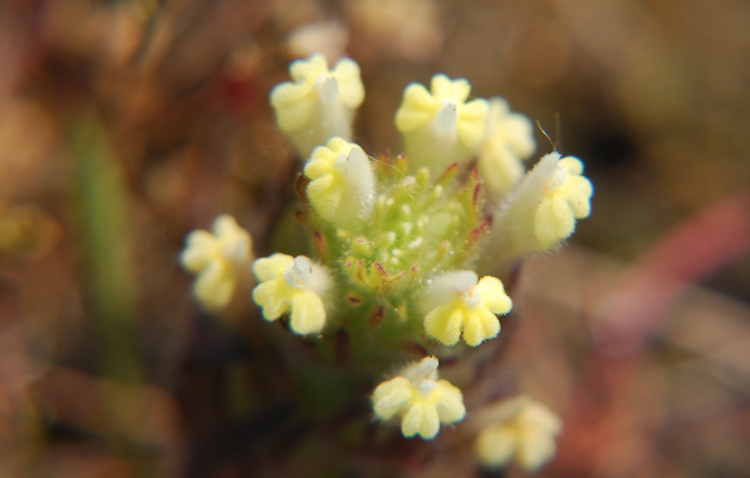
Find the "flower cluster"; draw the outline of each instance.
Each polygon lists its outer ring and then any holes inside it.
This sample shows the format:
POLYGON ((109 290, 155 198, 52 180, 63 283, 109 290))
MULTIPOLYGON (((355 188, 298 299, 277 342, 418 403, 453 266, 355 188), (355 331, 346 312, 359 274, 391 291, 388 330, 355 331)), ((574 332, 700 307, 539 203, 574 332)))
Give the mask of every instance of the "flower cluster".
MULTIPOLYGON (((350 139, 355 110, 365 98, 357 64, 342 58, 331 71, 321 54, 291 64, 292 81, 277 86, 270 95, 279 127, 290 139, 305 163, 297 185, 303 201, 294 215, 309 233, 309 256, 277 253, 256 260, 251 268, 259 282, 251 294, 268 322, 287 316, 290 331, 316 343, 315 351, 333 350, 344 336, 353 362, 373 386, 378 376, 407 360, 413 363, 374 388, 372 403, 375 416, 384 421, 400 419, 403 437, 435 438, 442 424, 458 423, 466 414, 461 390, 437 375, 438 356, 463 357, 469 347, 477 347, 499 335, 502 315, 510 312, 513 304, 500 279, 491 275, 480 276, 473 270, 487 248, 502 262, 554 247, 574 232, 576 220, 589 216, 592 185, 583 175, 583 163, 576 158, 549 153, 526 175, 523 161, 536 149, 530 120, 511 111, 505 99, 469 99, 471 87, 466 79, 451 80, 444 75, 434 75, 429 90, 418 83, 407 86, 394 123, 403 136, 405 155, 382 154, 375 160, 350 139)), ((480 460, 490 466, 505 464, 513 454, 526 469, 536 469, 554 454, 554 437, 559 431, 559 421, 541 406, 521 398, 497 412, 477 440, 480 460)), ((232 267, 249 262, 249 236, 226 216, 215 224, 215 237, 204 231, 192 232, 182 259, 186 269, 200 274, 194 290, 200 301, 218 307, 226 304, 233 288, 232 267)))

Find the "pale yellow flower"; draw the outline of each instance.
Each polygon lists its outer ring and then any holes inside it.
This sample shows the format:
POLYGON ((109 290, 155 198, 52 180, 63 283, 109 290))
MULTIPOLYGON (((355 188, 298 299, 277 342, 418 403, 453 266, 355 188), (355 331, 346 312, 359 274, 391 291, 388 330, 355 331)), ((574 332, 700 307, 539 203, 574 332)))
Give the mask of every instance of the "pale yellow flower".
POLYGON ((339 60, 333 69, 329 71, 325 56, 316 53, 306 60, 295 60, 290 67, 290 74, 293 81, 277 85, 271 93, 270 101, 275 111, 278 126, 290 138, 302 157, 307 158, 315 147, 324 144, 332 137, 337 136, 346 139, 351 138, 351 127, 354 111, 364 100, 364 89, 360 76, 360 69, 356 62, 347 58, 339 60))
POLYGON ((427 333, 445 345, 455 345, 462 334, 466 343, 471 346, 476 346, 485 340, 493 338, 500 332, 500 323, 495 314, 506 314, 512 309, 512 302, 505 292, 501 281, 491 276, 486 276, 479 280, 477 274, 471 271, 458 271, 443 274, 433 279, 428 287, 425 305, 433 307, 425 318, 424 324, 427 333))
POLYGON ((476 451, 481 463, 488 468, 498 468, 506 466, 514 456, 517 463, 527 472, 535 472, 552 459, 557 451, 555 439, 562 429, 561 419, 543 405, 525 396, 521 396, 503 403, 481 417, 491 422, 482 429, 476 441, 476 451))
POLYGON ((434 357, 427 357, 404 369, 399 376, 378 385, 373 394, 373 403, 375 414, 383 420, 388 420, 396 416, 401 417, 401 432, 406 437, 412 437, 418 434, 425 439, 432 439, 438 434, 441 423, 446 424, 458 422, 465 417, 465 409, 461 391, 445 379, 438 380, 438 360, 434 357))
POLYGON ((434 175, 440 175, 451 163, 465 161, 477 150, 485 136, 488 107, 487 101, 482 99, 467 101, 471 86, 466 79, 450 80, 446 75, 438 74, 432 78, 430 92, 422 84, 412 83, 406 87, 401 105, 396 114, 395 120, 397 128, 405 137, 405 151, 409 162, 416 170, 427 165, 434 175))
POLYGON ((307 195, 318 214, 335 225, 346 228, 353 226, 368 215, 372 208, 375 195, 375 178, 373 169, 367 156, 359 146, 339 138, 332 138, 326 146, 320 146, 315 149, 304 170, 305 175, 312 180, 307 188, 307 195))
POLYGON ((253 270, 260 283, 253 291, 253 299, 263 310, 264 319, 272 322, 290 311, 290 327, 294 332, 302 335, 319 333, 325 325, 326 315, 324 299, 331 285, 331 276, 325 267, 315 263, 305 256, 292 257, 284 254, 276 253, 269 257, 256 260, 253 266, 253 270))
POLYGON ((249 233, 237 225, 233 217, 224 214, 215 219, 212 229, 213 233, 203 230, 197 230, 192 232, 187 236, 185 249, 181 252, 180 261, 185 269, 198 275, 192 287, 194 296, 208 309, 219 309, 227 305, 232 296, 237 278, 237 268, 250 264, 252 243, 249 233))
POLYGON ((486 138, 480 150, 478 162, 479 170, 486 184, 491 191, 500 194, 508 193, 518 182, 523 175, 524 171, 522 160, 528 158, 534 151, 536 147, 533 134, 532 122, 525 116, 517 113, 512 113, 507 102, 503 98, 495 97, 490 99, 486 138))
POLYGON ((593 193, 593 187, 590 181, 582 175, 583 165, 581 161, 574 157, 561 158, 557 152, 545 155, 533 169, 525 177, 511 195, 506 205, 499 213, 494 228, 490 249, 495 251, 496 259, 501 261, 513 258, 530 252, 547 250, 571 235, 575 231, 576 219, 586 218, 591 212, 590 199, 593 193))
POLYGON ((575 228, 576 220, 588 217, 590 213, 590 198, 593 193, 593 188, 589 180, 582 176, 583 164, 578 158, 569 156, 559 160, 555 178, 547 188, 536 212, 534 230, 541 247, 545 249, 550 247, 557 242, 570 236, 575 228))

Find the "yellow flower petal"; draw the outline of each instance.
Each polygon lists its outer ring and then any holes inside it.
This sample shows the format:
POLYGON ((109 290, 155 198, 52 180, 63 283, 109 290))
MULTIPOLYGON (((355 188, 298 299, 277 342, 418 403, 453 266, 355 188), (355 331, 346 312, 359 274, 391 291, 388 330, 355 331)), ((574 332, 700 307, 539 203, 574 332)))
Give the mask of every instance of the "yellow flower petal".
POLYGON ((276 113, 277 124, 282 131, 293 131, 301 129, 309 120, 313 111, 317 97, 313 94, 310 85, 301 85, 290 83, 282 83, 274 88, 271 93, 270 102, 276 113))
POLYGON ((316 153, 314 153, 320 149, 320 147, 314 151, 311 159, 305 166, 304 173, 309 179, 314 180, 319 178, 322 176, 331 172, 333 168, 333 161, 326 159, 316 159, 316 153))
POLYGON ((464 310, 461 304, 454 301, 432 310, 425 318, 424 325, 428 334, 438 340, 443 344, 451 346, 456 344, 461 334, 461 327, 464 320, 464 310))
POLYGON ((512 151, 505 141, 491 141, 483 146, 478 160, 479 170, 481 175, 489 189, 499 194, 504 194, 509 192, 518 182, 523 175, 524 169, 522 162, 512 151))
POLYGON ((451 101, 457 103, 462 103, 468 98, 470 91, 470 85, 468 81, 464 79, 460 79, 452 80, 445 75, 441 74, 433 75, 431 82, 431 90, 434 97, 440 101, 451 101))
POLYGON ((527 472, 534 472, 554 457, 556 450, 556 443, 549 433, 537 428, 524 428, 518 431, 519 435, 517 454, 517 460, 520 466, 527 472))
POLYGON ((579 219, 589 217, 591 209, 590 200, 589 200, 593 193, 593 188, 590 181, 587 178, 579 176, 570 177, 567 189, 567 193, 569 204, 574 213, 575 217, 579 219))
POLYGON ((467 148, 472 149, 476 148, 484 138, 486 133, 486 120, 489 109, 487 101, 482 99, 477 99, 461 106, 458 110, 458 118, 457 127, 459 135, 463 143, 467 148))
POLYGON ((242 229, 241 230, 232 216, 224 214, 217 217, 212 225, 212 230, 215 236, 219 238, 223 238, 234 235, 238 233, 245 233, 242 229))
POLYGON ((459 421, 464 418, 466 411, 463 401, 463 397, 461 391, 446 380, 439 380, 434 391, 434 398, 440 422, 445 423, 453 423, 459 421))
POLYGON ((288 292, 283 283, 278 280, 271 280, 260 284, 253 290, 253 299, 258 305, 262 307, 263 316, 268 321, 272 321, 277 319, 290 310, 290 304, 287 298, 288 292))
POLYGON ((288 268, 291 268, 294 262, 294 258, 288 255, 279 253, 276 253, 266 258, 260 258, 255 261, 253 265, 253 271, 259 281, 267 281, 281 277, 288 268))
POLYGON ((439 430, 440 424, 437 411, 435 407, 425 403, 417 403, 412 405, 408 412, 404 417, 402 424, 402 434, 406 437, 411 437, 418 434, 425 439, 431 439, 435 437, 439 430))
POLYGON ((321 298, 316 294, 312 292, 303 290, 295 292, 292 298, 290 325, 293 331, 302 335, 318 333, 322 330, 326 320, 326 313, 321 298))
POLYGON ((193 273, 197 273, 208 266, 209 262, 216 257, 216 240, 214 236, 208 232, 203 230, 192 231, 187 237, 186 242, 186 248, 181 252, 180 261, 184 268, 193 273))
POLYGON ((562 158, 559 162, 559 167, 563 168, 568 174, 576 176, 580 176, 583 172, 583 164, 577 157, 567 156, 569 157, 562 158))
POLYGON ((542 249, 548 249, 561 239, 569 237, 573 232, 575 228, 575 220, 574 215, 567 202, 567 198, 559 195, 543 199, 536 212, 535 217, 534 230, 537 238, 542 249))
POLYGON ((541 429, 552 435, 556 435, 560 433, 562 429, 562 422, 560 418, 540 403, 529 400, 518 417, 518 421, 525 427, 532 427, 541 429))
POLYGON ((224 307, 229 303, 234 287, 234 277, 230 265, 224 262, 218 261, 211 261, 206 268, 199 273, 197 278, 193 285, 193 292, 200 302, 210 309, 216 309, 224 307))
POLYGON ((398 130, 403 133, 408 133, 429 122, 438 108, 439 104, 424 86, 420 84, 413 83, 408 85, 404 92, 404 98, 402 104, 397 111, 395 120, 398 130))
POLYGON ((463 337, 466 343, 471 346, 477 346, 485 340, 493 338, 497 336, 500 330, 499 320, 495 315, 484 308, 479 308, 469 313, 464 321, 463 328, 463 337))
POLYGON ((324 55, 320 54, 314 54, 307 59, 299 60, 295 60, 289 67, 290 75, 295 82, 306 82, 311 83, 321 76, 328 74, 328 66, 324 55))
POLYGON ((335 221, 337 211, 341 202, 341 197, 343 193, 343 181, 331 173, 320 177, 312 181, 307 188, 307 194, 316 210, 322 217, 330 221, 335 221))
POLYGON ((490 190, 498 194, 504 194, 509 193, 522 177, 524 172, 522 160, 527 158, 534 152, 536 145, 534 139, 532 124, 528 118, 520 114, 512 113, 508 104, 503 98, 494 97, 489 100, 489 111, 487 117, 486 139, 480 149, 479 162, 480 172, 490 190))
POLYGON ((338 80, 339 90, 343 103, 348 107, 353 109, 359 107, 363 101, 365 92, 360 76, 361 76, 360 69, 357 63, 347 58, 338 61, 332 73, 334 77, 338 80))
POLYGON ((505 466, 511 459, 515 453, 517 448, 517 441, 515 435, 507 427, 500 425, 492 425, 484 428, 479 434, 476 445, 476 450, 481 463, 488 467, 497 468, 505 466))
POLYGON ((334 153, 333 158, 335 158, 340 154, 349 154, 351 150, 356 144, 349 142, 343 138, 337 137, 332 137, 325 146, 334 153))
POLYGON ((382 383, 376 388, 373 394, 373 401, 375 414, 382 419, 387 420, 403 410, 409 403, 412 398, 413 394, 410 381, 403 377, 397 377, 382 383))
POLYGON ((504 286, 500 280, 491 276, 485 276, 477 283, 476 290, 479 295, 484 305, 489 311, 495 314, 506 314, 512 309, 512 301, 509 296, 505 293, 504 286))

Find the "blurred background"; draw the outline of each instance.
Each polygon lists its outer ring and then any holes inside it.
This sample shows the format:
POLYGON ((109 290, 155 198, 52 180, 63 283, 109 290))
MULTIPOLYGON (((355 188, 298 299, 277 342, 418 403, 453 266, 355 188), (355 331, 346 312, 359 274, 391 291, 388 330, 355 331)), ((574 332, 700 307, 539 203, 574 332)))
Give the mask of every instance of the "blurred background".
MULTIPOLYGON (((302 164, 275 126, 267 95, 275 84, 288 80, 288 62, 320 50, 332 61, 347 55, 359 62, 367 96, 357 118, 355 139, 371 154, 401 144, 392 121, 404 87, 413 80, 425 84, 437 72, 470 80, 474 97, 502 96, 538 125, 536 158, 553 150, 582 158, 595 188, 593 210, 564 249, 526 261, 511 292, 519 321, 507 339, 507 364, 518 387, 560 414, 565 423, 557 458, 538 475, 568 477, 750 477, 750 3, 743 0, 521 0, 131 0, 6 0, 0 4, 0 247, 0 475, 69 477, 184 476, 330 476, 323 467, 282 458, 304 430, 285 430, 285 407, 268 408, 269 403, 294 403, 294 392, 275 382, 274 353, 258 335, 259 313, 245 293, 218 319, 207 316, 190 296, 191 277, 180 269, 177 258, 189 230, 208 227, 216 215, 230 212, 253 236, 256 255, 267 255, 295 197, 292 182, 302 164)), ((386 455, 334 476, 503 476, 479 470, 468 453, 395 466, 386 455)), ((513 466, 504 476, 524 476, 513 466)))

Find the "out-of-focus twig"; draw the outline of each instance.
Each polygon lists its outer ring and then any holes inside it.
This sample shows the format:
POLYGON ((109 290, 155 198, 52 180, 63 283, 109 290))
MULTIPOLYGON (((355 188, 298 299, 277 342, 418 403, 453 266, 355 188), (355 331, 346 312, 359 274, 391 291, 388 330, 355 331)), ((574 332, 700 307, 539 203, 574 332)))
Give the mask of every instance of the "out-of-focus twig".
MULTIPOLYGON (((92 114, 74 125, 74 153, 78 156, 84 236, 87 244, 87 259, 94 320, 98 337, 98 358, 100 371, 106 380, 102 382, 101 391, 104 400, 108 422, 108 434, 116 449, 126 454, 141 438, 145 407, 141 382, 141 366, 137 343, 137 288, 132 256, 128 201, 128 196, 123 175, 107 142, 105 132, 92 114)), ((147 471, 148 463, 144 460, 134 460, 133 464, 140 474, 147 471)))
MULTIPOLYGON (((750 193, 746 192, 710 207, 678 227, 649 249, 626 271, 620 287, 603 299, 606 308, 598 328, 598 347, 589 357, 581 375, 574 387, 566 420, 563 450, 566 462, 564 466, 581 475, 599 475, 597 471, 605 460, 602 455, 615 443, 622 447, 623 416, 627 416, 629 393, 642 360, 642 352, 649 339, 661 329, 669 315, 669 309, 680 293, 693 282, 705 278, 750 249, 750 193)), ((603 310, 595 305, 592 311, 603 310)), ((631 463, 635 470, 637 463, 631 463)))
POLYGON ((678 295, 686 286, 709 276, 734 259, 750 250, 750 192, 745 192, 704 210, 669 234, 646 251, 627 272, 621 286, 604 301, 604 319, 599 327, 598 338, 600 351, 606 355, 619 356, 635 353, 661 326, 667 317, 667 311, 678 295))

